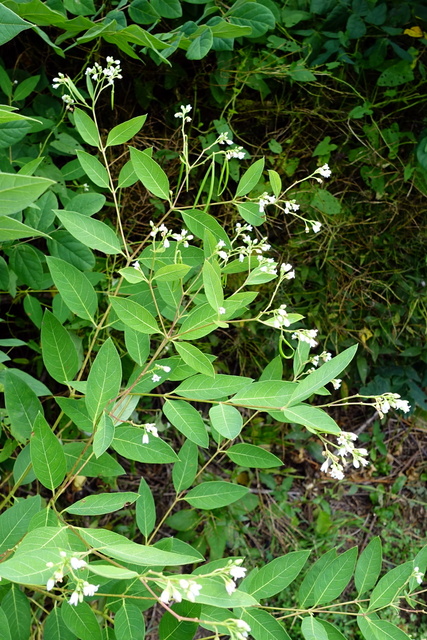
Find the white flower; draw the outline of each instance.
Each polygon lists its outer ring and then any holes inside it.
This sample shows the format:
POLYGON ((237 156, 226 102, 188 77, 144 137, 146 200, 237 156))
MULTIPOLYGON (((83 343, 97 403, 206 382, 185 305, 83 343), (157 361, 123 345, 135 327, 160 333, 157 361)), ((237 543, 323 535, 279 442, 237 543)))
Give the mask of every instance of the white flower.
POLYGON ((328 164, 324 164, 323 166, 318 168, 316 171, 316 173, 318 173, 324 177, 324 178, 328 178, 330 177, 332 172, 331 171, 328 164))
POLYGON ((298 211, 300 209, 300 205, 297 204, 295 200, 290 200, 292 201, 285 201, 284 204, 284 210, 285 214, 298 211))
POLYGON ((292 338, 301 341, 308 343, 312 348, 317 347, 317 342, 313 339, 317 336, 318 330, 299 329, 292 334, 292 338))
POLYGON ((323 224, 318 221, 312 221, 311 223, 312 229, 314 233, 318 233, 320 230, 323 224))
POLYGON ((80 594, 76 591, 74 591, 71 595, 71 596, 68 602, 69 602, 70 605, 76 606, 78 605, 80 600, 79 595, 80 594))
POLYGON ((167 366, 165 366, 159 365, 159 369, 160 367, 164 372, 169 373, 171 371, 171 367, 167 366))
POLYGON ((145 445, 149 444, 149 437, 147 433, 144 433, 142 436, 142 444, 145 445))
POLYGON ((217 253, 219 257, 226 261, 228 260, 228 256, 227 252, 223 251, 218 251, 217 253))
POLYGON ((236 585, 234 581, 229 579, 225 579, 225 588, 228 594, 231 595, 236 589, 236 585))
POLYGON ((167 604, 170 600, 174 600, 178 603, 182 601, 182 597, 180 592, 175 588, 172 582, 168 581, 166 587, 163 591, 160 596, 161 601, 167 604))
POLYGON ((217 244, 216 248, 219 249, 220 249, 226 246, 226 244, 224 240, 220 239, 218 243, 217 244))
POLYGON ((402 400, 399 394, 389 392, 375 398, 375 406, 381 418, 392 408, 396 409, 401 410, 406 413, 406 412, 410 411, 410 406, 407 400, 402 400))
POLYGON ((132 264, 132 266, 134 269, 141 270, 140 265, 141 264, 137 261, 134 261, 132 264))
POLYGON ((74 104, 74 100, 73 99, 70 95, 66 94, 65 93, 62 97, 63 102, 68 105, 72 105, 74 104))
POLYGON ((192 580, 181 579, 179 582, 179 586, 184 590, 184 597, 191 601, 191 602, 195 602, 195 598, 199 595, 202 588, 202 586, 196 582, 192 580))
POLYGON ((99 585, 94 585, 84 581, 83 584, 83 595, 91 597, 92 596, 96 593, 99 588, 99 585))
POLYGON ((158 435, 158 431, 154 423, 148 423, 144 425, 146 430, 146 432, 150 433, 155 437, 159 437, 158 435))
POLYGON ((153 374, 152 379, 151 377, 152 381, 153 382, 157 382, 161 381, 161 377, 156 374, 153 374))
POLYGON ((244 578, 247 572, 246 568, 241 567, 239 566, 233 565, 230 569, 229 574, 235 579, 244 578))
POLYGON ((332 359, 332 355, 330 352, 324 351, 320 354, 320 358, 325 362, 327 362, 331 360, 332 359))
POLYGON ((341 481, 344 477, 343 469, 342 465, 336 463, 332 465, 330 472, 331 477, 341 481))
POLYGON ((411 577, 415 578, 416 582, 420 585, 422 584, 424 574, 419 569, 419 567, 414 567, 414 569, 411 577))
POLYGON ((165 248, 169 248, 170 247, 170 243, 168 239, 164 239, 163 244, 163 245, 165 248))
POLYGON ((80 559, 76 557, 71 557, 70 562, 71 567, 75 570, 81 569, 87 566, 87 562, 82 559, 80 559))
POLYGON ((51 578, 47 580, 46 588, 49 592, 50 591, 52 590, 55 584, 55 580, 52 578, 51 578))
POLYGON ((224 315, 226 313, 226 309, 222 306, 218 308, 218 311, 220 315, 224 315))
POLYGON ((243 147, 239 146, 235 147, 235 148, 225 152, 225 155, 228 160, 234 158, 240 159, 244 159, 245 157, 245 152, 243 151, 243 147))
POLYGON ((342 380, 340 379, 332 379, 331 382, 335 390, 339 389, 341 386, 342 380))

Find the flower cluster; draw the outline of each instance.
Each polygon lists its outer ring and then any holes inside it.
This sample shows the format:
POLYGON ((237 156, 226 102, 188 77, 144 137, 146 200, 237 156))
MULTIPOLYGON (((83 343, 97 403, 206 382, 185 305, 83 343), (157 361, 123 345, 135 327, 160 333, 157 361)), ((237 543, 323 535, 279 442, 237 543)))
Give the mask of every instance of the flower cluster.
POLYGON ((191 122, 191 118, 187 114, 192 110, 192 106, 189 104, 185 105, 181 105, 180 109, 181 110, 174 114, 174 117, 179 119, 181 118, 183 119, 183 123, 191 122))
POLYGON ((337 438, 337 442, 339 446, 335 456, 327 449, 322 453, 326 459, 321 468, 322 472, 327 473, 334 478, 340 480, 344 479, 344 468, 348 463, 347 456, 352 457, 352 463, 355 468, 362 466, 366 466, 370 463, 365 459, 369 452, 364 448, 356 448, 353 441, 357 440, 357 435, 350 432, 342 432, 337 438))
POLYGON ((419 585, 421 585, 423 581, 423 579, 424 573, 420 571, 418 565, 416 568, 415 566, 411 577, 413 577, 419 585))
POLYGON ((300 208, 300 207, 299 203, 298 205, 295 200, 290 200, 292 201, 287 201, 283 202, 283 209, 285 213, 286 214, 293 213, 297 212, 300 208))
POLYGON ((143 425, 144 431, 144 433, 142 437, 142 444, 144 445, 149 444, 150 439, 149 434, 151 434, 155 437, 158 438, 158 431, 155 425, 155 423, 147 423, 143 425))
POLYGON ((227 628, 230 635, 230 640, 246 640, 251 632, 251 627, 244 621, 240 619, 235 620, 231 619, 224 623, 228 623, 227 628))
POLYGON ((114 80, 118 79, 122 79, 120 64, 120 60, 115 60, 112 56, 107 56, 106 59, 107 66, 103 68, 99 63, 95 62, 93 67, 86 67, 85 75, 93 81, 100 82, 107 81, 107 85, 114 85, 114 80))
POLYGON ((286 309, 286 304, 282 304, 278 309, 273 310, 274 318, 273 323, 274 328, 290 327, 290 323, 286 309))
POLYGON ((189 231, 183 228, 180 233, 174 233, 170 230, 162 223, 158 228, 154 225, 153 221, 150 221, 150 225, 152 229, 149 235, 155 239, 160 232, 161 237, 160 241, 164 249, 171 247, 169 237, 179 243, 182 243, 186 249, 189 245, 189 241, 195 237, 187 232, 189 231))
POLYGON ((298 329, 292 334, 292 338, 304 342, 309 343, 310 347, 314 348, 318 345, 315 339, 319 330, 302 329, 298 329))
POLYGON ((332 355, 330 352, 324 351, 319 355, 315 355, 310 358, 309 362, 313 364, 316 368, 319 364, 321 359, 323 362, 327 362, 332 359, 332 355))
POLYGON ((229 145, 233 144, 233 140, 228 138, 228 132, 224 132, 220 134, 216 142, 221 145, 225 145, 223 144, 229 145))
POLYGON ((167 579, 165 587, 160 596, 160 600, 166 604, 173 600, 178 603, 184 598, 195 603, 195 599, 200 593, 202 586, 193 580, 189 580, 181 578, 176 581, 171 578, 167 579))
POLYGON ((241 160, 245 158, 245 152, 241 146, 236 146, 236 147, 225 152, 225 157, 226 155, 227 160, 229 160, 233 158, 239 159, 241 160))
POLYGON ((325 178, 329 178, 330 177, 332 172, 331 171, 328 164, 325 164, 319 168, 314 172, 319 174, 325 178))
POLYGON ((276 198, 273 194, 273 196, 268 195, 267 193, 263 193, 259 200, 259 212, 262 213, 265 211, 265 207, 276 202, 276 198))
POLYGON ((280 272, 282 277, 285 279, 289 280, 295 278, 295 272, 291 264, 287 263, 282 263, 280 267, 280 272))
POLYGON ((391 393, 389 392, 375 398, 375 407, 379 414, 381 418, 392 408, 396 409, 401 410, 406 413, 410 411, 410 406, 407 400, 402 400, 400 395, 396 393, 391 393))
POLYGON ((71 595, 68 603, 75 606, 83 601, 84 596, 93 596, 97 591, 100 585, 94 585, 76 576, 75 571, 83 569, 88 566, 85 560, 75 556, 68 558, 66 551, 60 551, 60 560, 56 565, 51 562, 46 563, 46 567, 54 569, 53 576, 47 580, 46 588, 49 592, 55 587, 55 583, 63 581, 65 571, 69 571, 76 583, 75 589, 71 595))
POLYGON ((238 559, 229 560, 227 566, 222 570, 222 574, 227 592, 230 596, 237 588, 235 580, 240 579, 245 577, 247 570, 243 567, 239 566, 242 564, 243 560, 238 558, 238 559))

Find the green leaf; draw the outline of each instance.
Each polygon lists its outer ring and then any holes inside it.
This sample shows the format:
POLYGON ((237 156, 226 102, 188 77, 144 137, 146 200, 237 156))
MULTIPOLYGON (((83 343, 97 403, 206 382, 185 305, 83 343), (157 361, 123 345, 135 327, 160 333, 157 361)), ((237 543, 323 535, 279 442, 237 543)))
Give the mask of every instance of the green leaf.
POLYGON ((21 211, 37 200, 51 185, 55 184, 55 181, 42 177, 27 176, 22 174, 0 173, 0 215, 3 216, 12 214, 21 211))
POLYGON ((207 510, 214 509, 226 506, 235 502, 248 493, 248 488, 240 485, 222 481, 210 481, 203 482, 192 489, 187 493, 184 499, 194 507, 207 510))
POLYGON ((116 640, 143 640, 145 636, 145 623, 142 613, 138 607, 127 600, 124 599, 122 605, 115 615, 114 622, 114 628, 116 640))
POLYGON ((241 413, 235 407, 221 403, 212 407, 209 411, 209 416, 213 427, 219 434, 228 439, 232 440, 238 436, 243 427, 243 419, 241 413))
POLYGON ((200 60, 206 56, 212 47, 213 43, 213 35, 212 31, 209 26, 203 24, 203 31, 197 37, 193 39, 186 53, 187 59, 192 60, 200 60))
POLYGON ((271 597, 283 591, 299 574, 310 555, 310 551, 299 551, 292 552, 275 559, 259 569, 256 573, 245 578, 241 585, 242 590, 249 593, 258 600, 271 597))
POLYGON ((6 409, 10 420, 10 430, 12 435, 18 442, 25 443, 30 437, 33 427, 34 422, 38 414, 43 411, 41 404, 33 390, 17 375, 11 369, 5 372, 4 388, 6 409))
POLYGON ((281 412, 285 421, 292 423, 304 425, 308 430, 314 432, 318 431, 338 435, 342 432, 336 422, 323 410, 313 406, 304 404, 300 404, 291 408, 286 409, 281 412))
MULTIPOLYGON (((0 22, 1 26, 0 31, 0 45, 4 44, 10 40, 26 29, 30 29, 33 25, 25 20, 24 20, 2 4, 0 4, 0 22)), ((16 640, 21 640, 21 638, 17 638, 16 640)), ((28 640, 28 637, 24 639, 28 640)))
POLYGON ((251 607, 257 604, 257 601, 250 595, 239 590, 234 591, 231 595, 227 593, 223 580, 218 577, 197 577, 197 581, 202 587, 202 591, 196 598, 196 602, 211 605, 222 608, 247 607, 251 607))
POLYGON ((150 342, 148 334, 143 334, 127 326, 126 325, 124 334, 126 349, 131 357, 138 365, 143 366, 145 363, 150 352, 150 342))
POLYGON ((116 126, 110 131, 107 138, 106 147, 123 144, 127 142, 139 132, 146 120, 147 116, 143 115, 144 116, 138 116, 116 126))
POLYGON ((337 378, 345 369, 351 361, 356 353, 358 345, 354 345, 324 364, 318 369, 311 373, 299 383, 292 395, 287 405, 289 407, 309 397, 319 389, 328 383, 333 379, 337 378))
POLYGON ((75 606, 71 605, 67 602, 64 602, 61 607, 62 618, 67 627, 81 640, 102 640, 102 635, 100 627, 94 612, 86 602, 82 602, 75 606))
POLYGON ((79 360, 75 345, 69 333, 49 310, 46 310, 43 317, 41 332, 41 342, 43 362, 49 374, 57 381, 63 383, 68 380, 72 380, 79 369, 79 360))
POLYGON ((287 404, 295 389, 296 383, 281 381, 264 381, 260 382, 254 382, 243 389, 238 393, 231 400, 233 404, 267 410, 272 408, 276 409, 280 409, 287 404))
POLYGON ((310 615, 311 616, 304 617, 301 624, 301 631, 303 635, 305 640, 328 640, 328 635, 326 631, 323 627, 320 622, 310 615))
POLYGON ((245 195, 249 193, 258 183, 261 177, 264 168, 265 160, 264 158, 260 158, 246 170, 240 179, 237 187, 235 196, 240 197, 245 195))
POLYGON ((201 447, 208 447, 209 440, 206 427, 198 411, 191 405, 187 402, 180 400, 173 401, 167 400, 163 406, 163 413, 170 422, 175 427, 190 440, 201 447))
POLYGON ((100 418, 97 426, 93 442, 93 450, 96 457, 98 458, 107 450, 111 443, 114 437, 114 431, 115 427, 112 419, 107 413, 103 413, 100 418))
POLYGON ((190 312, 181 325, 180 332, 176 337, 182 340, 194 340, 207 335, 216 329, 218 325, 218 312, 215 312, 208 303, 198 306, 190 312))
POLYGON ((227 455, 234 463, 244 467, 253 468, 259 468, 264 469, 282 466, 283 462, 278 457, 261 447, 249 444, 239 443, 229 448, 226 452, 227 455))
POLYGON ((409 60, 401 60, 401 61, 388 67, 382 72, 377 81, 377 86, 388 87, 395 87, 407 83, 414 82, 414 73, 412 67, 413 63, 409 60))
POLYGON ((175 491, 178 493, 187 489, 193 484, 198 470, 198 446, 190 440, 187 439, 181 448, 178 455, 179 459, 174 465, 172 471, 172 478, 175 491))
POLYGON ((153 566, 157 567, 172 566, 179 566, 182 564, 194 564, 195 560, 194 555, 189 555, 161 550, 153 546, 145 546, 131 541, 119 534, 105 529, 87 529, 79 528, 78 533, 93 550, 99 550, 105 555, 112 558, 140 566, 153 566))
POLYGON ((274 195, 277 199, 279 197, 282 190, 282 181, 279 174, 274 170, 269 169, 268 172, 270 184, 274 195))
POLYGON ((138 490, 139 497, 136 503, 136 521, 138 528, 145 537, 146 539, 153 530, 156 522, 156 511, 154 499, 150 488, 144 478, 141 478, 138 490))
POLYGON ((136 331, 146 334, 162 333, 161 332, 154 316, 140 304, 130 299, 126 298, 110 297, 109 300, 114 310, 121 321, 127 326, 136 331))
POLYGON ((100 148, 100 143, 97 126, 91 117, 78 107, 75 107, 73 113, 74 120, 76 128, 80 135, 87 144, 100 148))
POLYGON ((55 210, 56 215, 68 232, 83 244, 93 249, 98 250, 108 255, 113 255, 121 253, 121 244, 115 232, 106 224, 89 216, 81 214, 77 212, 65 210, 55 210))
POLYGON ((124 427, 116 427, 114 439, 111 446, 121 455, 129 459, 145 463, 163 464, 172 462, 176 462, 178 458, 173 449, 165 442, 160 438, 150 437, 150 442, 146 445, 142 444, 142 430, 135 427, 124 427))
POLYGON ((329 603, 337 598, 347 586, 353 574, 358 552, 357 547, 353 547, 333 560, 321 573, 317 578, 314 585, 314 604, 319 605, 329 603))
POLYGON ((314 563, 305 576, 299 590, 298 597, 300 606, 305 608, 312 607, 315 601, 314 598, 314 586, 316 583, 318 578, 323 572, 334 560, 337 556, 336 549, 332 549, 324 554, 314 563))
POLYGON ((14 548, 27 532, 29 524, 33 516, 41 510, 41 499, 39 495, 26 498, 14 504, 0 515, 0 555, 9 550, 14 548))
POLYGON ((224 300, 223 290, 221 280, 221 274, 219 266, 216 261, 212 263, 207 260, 205 260, 202 271, 203 281, 205 293, 209 304, 219 314, 219 308, 223 306, 224 300))
POLYGON ((318 620, 326 631, 327 633, 327 639, 330 640, 346 640, 344 636, 342 634, 335 626, 330 623, 323 620, 318 620))
POLYGON ((201 400, 211 400, 220 399, 235 394, 241 389, 248 386, 252 382, 251 378, 240 376, 236 376, 221 374, 216 374, 215 378, 205 375, 195 375, 182 382, 174 391, 175 394, 201 400))
POLYGON ((269 30, 275 28, 275 19, 273 14, 268 7, 256 2, 246 2, 242 4, 237 3, 233 4, 231 8, 226 15, 231 23, 243 26, 248 26, 252 28, 251 38, 256 38, 262 36, 269 30))
POLYGON ((139 495, 134 492, 114 492, 102 494, 90 495, 76 502, 72 505, 63 510, 66 512, 76 515, 93 516, 98 515, 102 515, 123 509, 126 506, 132 504, 138 499, 139 495))
POLYGON ((186 210, 180 212, 186 226, 191 232, 193 234, 203 241, 206 231, 210 231, 218 242, 218 240, 223 240, 227 249, 231 248, 230 240, 222 227, 213 216, 195 209, 196 210, 186 210))
POLYGON ((11 634, 8 620, 4 612, 0 607, 0 640, 12 640, 12 636, 11 634))
MULTIPOLYGON (((158 630, 159 636, 159 640, 189 640, 193 638, 198 628, 198 623, 187 620, 178 619, 169 612, 165 612, 160 620, 158 630)), ((200 604, 185 601, 180 603, 176 603, 172 608, 173 612, 179 616, 187 618, 199 618, 201 609, 200 604)))
POLYGON ((399 565, 390 571, 381 578, 373 590, 371 594, 368 610, 382 608, 391 605, 400 595, 404 586, 405 585, 413 570, 413 562, 406 562, 406 563, 399 565))
POLYGON ((146 188, 148 190, 156 196, 169 201, 169 191, 170 189, 168 177, 158 163, 144 153, 132 147, 129 147, 132 165, 138 178, 146 188))
POLYGON ((48 237, 46 234, 16 220, 7 216, 0 216, 0 236, 2 242, 31 237, 48 237))
POLYGON ((311 200, 310 204, 311 206, 328 215, 334 215, 340 213, 341 209, 341 204, 340 200, 325 189, 317 189, 315 194, 311 200))
MULTIPOLYGON (((7 619, 9 626, 13 633, 13 640, 29 640, 31 632, 32 613, 29 601, 26 595, 21 591, 17 585, 12 584, 10 589, 3 598, 1 604, 1 608, 7 619)), ((0 22, 2 19, 2 10, 0 5, 0 22)))
POLYGON ((95 265, 95 257, 93 253, 90 249, 75 238, 71 234, 64 230, 56 230, 51 233, 51 237, 47 242, 51 256, 62 259, 66 262, 71 264, 80 271, 91 271, 95 265))
POLYGON ((410 640, 410 637, 398 627, 387 621, 366 617, 361 620, 366 623, 368 635, 366 636, 361 624, 361 629, 365 636, 370 638, 369 639, 373 638, 373 640, 410 640))
POLYGON ((239 618, 248 624, 251 629, 250 635, 256 640, 291 640, 289 636, 281 624, 269 613, 261 609, 253 608, 248 608, 239 612, 239 618))
POLYGON ((74 313, 81 318, 94 322, 93 317, 97 309, 98 301, 94 288, 86 276, 74 266, 59 258, 48 256, 46 259, 53 280, 67 307, 74 313))
POLYGON ((10 255, 9 265, 18 277, 19 281, 30 286, 34 290, 45 288, 45 277, 43 271, 43 263, 40 255, 31 245, 25 244, 20 244, 15 246, 10 255))
POLYGON ((161 17, 170 19, 182 17, 182 9, 181 4, 179 0, 151 0, 152 7, 157 13, 161 17))
POLYGON ((45 620, 43 640, 75 640, 75 636, 68 628, 65 624, 62 618, 60 607, 54 607, 45 620))
POLYGON ((359 596, 372 589, 376 583, 380 573, 382 564, 382 548, 381 539, 377 536, 372 538, 360 556, 356 566, 354 579, 356 588, 359 596))
POLYGON ((191 268, 191 266, 183 264, 172 264, 159 268, 155 273, 153 279, 159 282, 172 282, 180 280, 186 275, 191 268))
POLYGON ((212 364, 205 354, 192 344, 175 342, 174 345, 178 353, 186 364, 187 364, 199 373, 204 374, 210 377, 215 377, 215 372, 212 364))
MULTIPOLYGON (((249 224, 255 226, 259 226, 265 223, 266 219, 266 216, 264 212, 260 212, 259 208, 259 204, 254 202, 245 202, 236 204, 239 215, 249 224)), ((240 263, 240 261, 238 266, 244 267, 245 262, 240 263)), ((227 265, 229 268, 231 266, 227 265)), ((242 271, 247 269, 242 269, 242 271)))
POLYGON ((102 188, 109 189, 109 177, 106 169, 97 158, 81 150, 76 151, 80 165, 88 177, 93 183, 102 188))
POLYGON ((36 477, 42 485, 52 491, 62 483, 66 473, 66 461, 62 446, 41 413, 39 413, 34 422, 33 431, 30 442, 31 460, 36 477))
POLYGON ((120 390, 122 375, 121 361, 113 342, 109 337, 104 343, 99 351, 91 368, 87 382, 87 390, 85 401, 89 416, 95 421, 108 403, 114 400, 118 394, 120 390))
POLYGON ((107 453, 102 454, 97 460, 92 457, 92 447, 86 448, 86 442, 73 442, 64 445, 64 451, 67 462, 67 469, 69 473, 72 470, 89 477, 113 477, 125 474, 125 470, 112 456, 107 453))

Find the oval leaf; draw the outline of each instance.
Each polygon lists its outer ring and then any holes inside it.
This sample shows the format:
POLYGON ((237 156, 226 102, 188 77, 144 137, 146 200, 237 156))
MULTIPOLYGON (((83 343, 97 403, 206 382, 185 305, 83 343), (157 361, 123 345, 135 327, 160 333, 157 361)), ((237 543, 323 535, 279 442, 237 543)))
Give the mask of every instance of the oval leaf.
POLYGON ((210 510, 226 506, 235 502, 248 493, 249 489, 243 486, 223 481, 211 481, 209 482, 204 482, 190 490, 184 498, 188 503, 197 508, 210 510))
POLYGON ((121 509, 125 506, 132 504, 138 499, 139 494, 134 492, 118 492, 114 493, 91 495, 85 497, 63 510, 66 512, 76 515, 82 515, 89 516, 102 515, 116 511, 121 509))
POLYGON ((284 465, 278 457, 261 447, 249 444, 240 443, 232 446, 226 452, 227 455, 234 463, 244 467, 253 468, 259 468, 264 469, 276 467, 284 465))
POLYGON ((114 231, 106 224, 89 216, 84 215, 77 212, 65 210, 55 210, 54 212, 68 232, 83 244, 89 247, 100 251, 108 255, 113 255, 121 253, 121 245, 119 240, 114 231))

